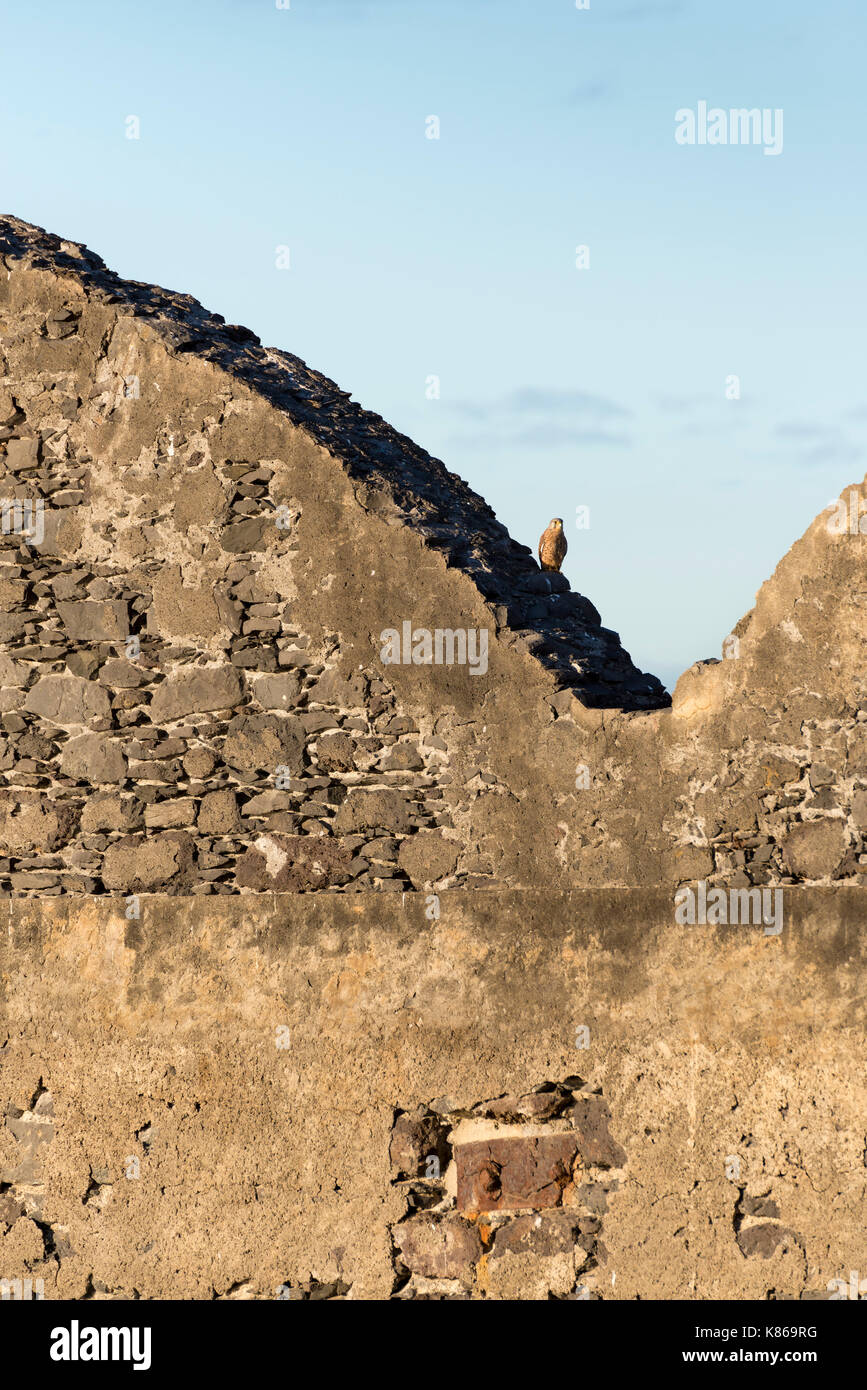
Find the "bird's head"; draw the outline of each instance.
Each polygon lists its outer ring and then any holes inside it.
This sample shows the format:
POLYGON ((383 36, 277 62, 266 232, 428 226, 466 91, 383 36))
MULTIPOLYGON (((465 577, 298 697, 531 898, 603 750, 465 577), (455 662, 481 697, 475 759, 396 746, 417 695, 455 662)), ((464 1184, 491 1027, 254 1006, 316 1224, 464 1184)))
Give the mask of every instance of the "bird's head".
POLYGON ((553 527, 562 529, 563 523, 562 518, 553 518, 550 524, 553 527))

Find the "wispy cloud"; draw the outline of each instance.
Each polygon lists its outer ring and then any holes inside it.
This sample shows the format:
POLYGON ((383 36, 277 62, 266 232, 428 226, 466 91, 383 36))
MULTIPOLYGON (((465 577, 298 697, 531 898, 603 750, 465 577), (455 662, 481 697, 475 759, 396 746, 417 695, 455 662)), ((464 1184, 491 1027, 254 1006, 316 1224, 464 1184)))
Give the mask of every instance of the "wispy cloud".
POLYGON ((775 433, 778 437, 794 441, 811 441, 819 439, 826 439, 830 436, 839 433, 838 429, 814 423, 802 422, 783 422, 776 427, 775 433))
POLYGON ((754 402, 750 399, 727 400, 721 391, 717 394, 657 394, 654 398, 654 405, 664 416, 675 417, 665 422, 664 428, 669 429, 674 437, 710 436, 715 437, 754 427, 754 402))
POLYGON ((859 462, 863 465, 866 456, 863 448, 847 440, 842 439, 831 439, 818 443, 801 453, 799 461, 802 465, 813 466, 829 463, 837 464, 859 462))
POLYGON ((632 413, 618 403, 606 397, 578 390, 525 387, 516 389, 495 401, 474 401, 460 400, 447 404, 446 408, 472 419, 491 420, 506 415, 568 415, 595 418, 628 418, 632 413))
POLYGON ((579 84, 571 90, 567 97, 567 104, 574 106, 584 106, 594 104, 615 92, 612 84, 606 81, 598 80, 591 80, 579 84))
POLYGON ((450 442, 455 446, 504 449, 512 447, 550 449, 563 447, 584 448, 599 446, 625 448, 632 444, 631 438, 623 432, 622 423, 630 418, 631 412, 619 403, 604 396, 580 390, 524 386, 493 400, 459 400, 444 404, 446 409, 480 426, 477 431, 453 436, 450 442))
POLYGON ((661 410, 667 413, 682 414, 688 414, 708 404, 708 398, 696 395, 687 396, 667 395, 661 395, 656 398, 656 403, 661 410))
POLYGON ((851 439, 838 424, 804 421, 782 422, 775 427, 774 434, 794 453, 798 464, 804 466, 817 466, 825 464, 848 463, 865 460, 865 448, 851 439))
MULTIPOLYGON (((400 5, 402 10, 414 9, 421 15, 428 7, 428 0, 293 0, 292 8, 312 14, 320 14, 332 11, 354 18, 364 18, 370 11, 400 5)), ((485 8, 498 4, 500 0, 472 0, 477 7, 485 8)), ((446 0, 453 8, 459 6, 465 7, 468 0, 446 0)), ((261 4, 261 0, 247 0, 248 3, 261 4)))
POLYGON ((605 17, 614 22, 630 23, 664 17, 685 12, 687 8, 685 0, 631 0, 618 8, 610 8, 605 13, 605 17))
POLYGON ((747 413, 756 404, 754 396, 732 400, 726 398, 721 388, 716 394, 705 393, 688 395, 660 394, 655 396, 654 403, 664 413, 684 416, 700 414, 706 418, 727 416, 735 410, 742 414, 747 413))
POLYGON ((541 423, 510 431, 483 430, 469 434, 458 434, 451 437, 449 443, 455 447, 492 448, 498 449, 525 448, 550 449, 564 447, 577 448, 604 447, 627 448, 631 446, 632 440, 627 434, 585 429, 576 426, 541 423))

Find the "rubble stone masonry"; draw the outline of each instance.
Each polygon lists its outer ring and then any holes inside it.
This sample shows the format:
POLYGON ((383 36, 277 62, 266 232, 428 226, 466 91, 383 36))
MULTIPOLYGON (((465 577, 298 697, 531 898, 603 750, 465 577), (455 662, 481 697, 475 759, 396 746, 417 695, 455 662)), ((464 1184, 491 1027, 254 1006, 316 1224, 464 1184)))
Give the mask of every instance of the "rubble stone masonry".
POLYGON ((180 294, 118 278, 87 248, 0 217, 0 893, 10 908, 1 954, 0 1279, 44 1278, 47 1297, 506 1298, 820 1296, 827 1281, 867 1265, 861 1234, 865 1180, 863 938, 867 835, 867 489, 855 483, 842 493, 843 528, 820 513, 724 641, 720 660, 696 662, 669 698, 656 677, 640 672, 588 599, 536 564, 468 485, 317 372, 180 294), (784 889, 784 930, 675 922, 675 892, 700 882, 709 890, 784 889))

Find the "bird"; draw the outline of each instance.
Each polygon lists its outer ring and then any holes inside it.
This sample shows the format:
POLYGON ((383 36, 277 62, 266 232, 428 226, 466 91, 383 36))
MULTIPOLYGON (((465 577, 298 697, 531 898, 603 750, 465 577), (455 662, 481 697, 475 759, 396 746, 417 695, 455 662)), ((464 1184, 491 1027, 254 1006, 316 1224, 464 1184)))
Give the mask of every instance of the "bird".
POLYGON ((559 572, 567 551, 567 544, 563 528, 563 522, 561 518, 553 518, 539 539, 539 559, 542 570, 547 571, 559 572))

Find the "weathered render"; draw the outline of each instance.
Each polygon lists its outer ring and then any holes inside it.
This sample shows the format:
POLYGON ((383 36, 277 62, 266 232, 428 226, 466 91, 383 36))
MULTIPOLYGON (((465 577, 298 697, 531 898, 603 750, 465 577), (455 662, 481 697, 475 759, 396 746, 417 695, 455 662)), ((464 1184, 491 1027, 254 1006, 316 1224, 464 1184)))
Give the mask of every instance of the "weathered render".
POLYGON ((5 1129, 0 1129, 0 1279, 41 1277, 50 1297, 618 1297, 803 1296, 858 1265, 867 1153, 863 1098, 862 883, 867 867, 866 486, 852 485, 793 547, 713 661, 689 668, 670 700, 655 677, 639 672, 588 600, 539 567, 462 481, 319 374, 184 296, 116 278, 92 252, 12 218, 0 218, 0 888, 9 901, 0 1025, 5 1129), (739 895, 784 890, 782 931, 677 922, 675 891, 698 883, 739 895))
POLYGON ((753 928, 674 927, 669 894, 659 890, 445 892, 433 919, 422 895, 269 894, 197 900, 150 895, 133 923, 112 898, 13 901, 0 946, 7 1005, 1 1032, 6 1117, 0 1143, 0 1262, 4 1277, 42 1278, 46 1297, 409 1297, 793 1298, 828 1295, 828 1283, 864 1267, 865 1147, 864 893, 842 887, 787 890, 786 929, 775 938, 753 928), (477 1146, 489 1142, 500 1168, 485 1175, 477 1146))

